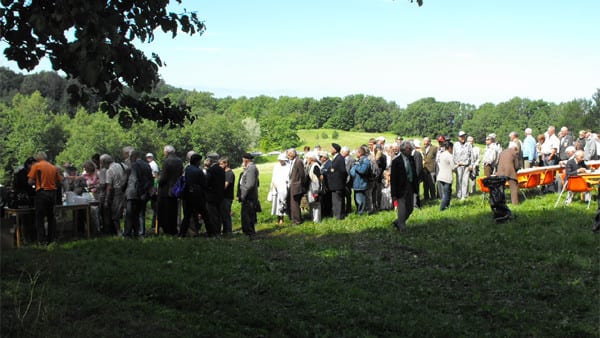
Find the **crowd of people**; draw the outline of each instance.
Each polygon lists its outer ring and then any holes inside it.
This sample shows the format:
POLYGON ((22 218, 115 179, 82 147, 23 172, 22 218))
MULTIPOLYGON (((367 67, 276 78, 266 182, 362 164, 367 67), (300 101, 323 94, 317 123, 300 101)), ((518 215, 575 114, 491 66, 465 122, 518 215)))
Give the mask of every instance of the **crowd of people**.
MULTIPOLYGON (((462 130, 458 132, 456 142, 443 135, 437 137, 437 147, 429 137, 407 141, 400 137, 388 144, 384 137, 374 138, 353 150, 333 142, 327 149, 305 147, 302 154, 291 148, 279 155, 268 190, 267 201, 271 203, 271 213, 281 225, 288 219, 294 225, 303 223, 306 218, 316 223, 327 217, 343 220, 348 214, 367 215, 386 210, 395 210, 397 217, 393 224, 400 231, 406 231, 406 221, 415 208, 421 208, 424 203, 439 203, 439 210, 443 211, 450 207, 454 185, 456 201, 463 201, 476 191, 475 181, 482 167, 484 176, 496 175, 508 177, 512 204, 518 204, 517 171, 522 168, 560 164, 567 168, 567 176, 576 175, 586 168, 585 161, 600 159, 600 140, 596 134, 582 130, 575 139, 566 127, 561 128, 559 134, 555 136, 555 128, 551 126, 535 139, 530 128, 524 129, 525 137, 522 142, 517 131, 510 132, 508 143, 503 148, 494 133, 487 135, 483 152, 474 144, 474 139, 462 130)), ((124 147, 119 161, 108 154, 97 154, 83 164, 81 173, 67 162, 60 168, 49 163, 43 151, 26 160, 22 169, 15 174, 14 191, 35 208, 35 218, 24 221, 26 239, 32 242, 47 243, 55 239, 56 223, 53 206, 61 202, 69 192, 78 195, 86 193, 98 203, 93 210, 95 229, 101 233, 129 238, 146 236, 146 209, 149 204, 152 211, 151 227, 169 235, 184 237, 190 232, 199 235, 203 224, 206 237, 231 235, 233 231, 231 207, 235 199, 242 205, 240 214, 243 233, 252 239, 256 233, 257 213, 262 210, 259 198, 259 173, 250 153, 243 154, 242 171, 237 183, 227 157, 210 152, 205 159, 193 151, 188 152, 185 161, 177 156, 174 147, 168 145, 163 148, 161 170, 152 153, 144 154, 130 147, 124 147), (181 207, 184 217, 178 216, 181 207)), ((548 193, 558 190, 558 183, 547 188, 548 193)))

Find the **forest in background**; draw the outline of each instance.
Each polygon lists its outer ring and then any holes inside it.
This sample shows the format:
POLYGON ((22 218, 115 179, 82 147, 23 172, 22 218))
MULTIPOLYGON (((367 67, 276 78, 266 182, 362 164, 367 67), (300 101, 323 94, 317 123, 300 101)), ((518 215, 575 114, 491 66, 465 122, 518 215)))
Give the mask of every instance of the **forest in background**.
POLYGON ((79 166, 95 153, 119 154, 123 146, 130 145, 144 152, 161 153, 162 146, 172 143, 181 156, 191 149, 204 154, 214 151, 230 157, 233 164, 239 163, 243 152, 251 150, 270 151, 300 146, 302 142, 296 131, 300 129, 330 129, 376 133, 389 132, 399 135, 435 136, 441 134, 455 137, 459 130, 464 130, 475 137, 477 143, 483 143, 486 135, 495 132, 502 143, 508 143, 508 133, 513 130, 521 132, 526 127, 532 128, 535 134, 545 131, 549 125, 566 126, 571 130, 590 129, 597 131, 600 119, 600 88, 588 98, 576 98, 568 102, 556 103, 517 97, 497 104, 486 103, 479 106, 455 101, 441 102, 433 98, 424 98, 409 104, 404 108, 381 97, 359 94, 342 97, 302 98, 282 96, 276 98, 267 96, 215 98, 212 93, 192 91, 174 87, 162 82, 151 95, 190 106, 192 120, 177 128, 158 127, 156 122, 144 121, 124 130, 117 120, 98 110, 99 102, 94 96, 83 106, 71 106, 67 91, 70 81, 53 72, 43 72, 25 75, 0 67, 0 130, 2 137, 0 147, 0 177, 5 183, 13 170, 37 151, 44 149, 55 163, 70 162, 79 166))

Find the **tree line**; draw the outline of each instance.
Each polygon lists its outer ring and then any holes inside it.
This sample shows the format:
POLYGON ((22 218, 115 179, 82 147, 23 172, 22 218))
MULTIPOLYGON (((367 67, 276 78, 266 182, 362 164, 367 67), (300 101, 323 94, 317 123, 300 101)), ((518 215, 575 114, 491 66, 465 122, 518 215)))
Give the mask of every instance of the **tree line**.
POLYGON ((266 96, 216 98, 213 93, 184 90, 161 82, 151 94, 156 98, 191 107, 191 118, 176 128, 158 125, 156 121, 144 120, 133 124, 123 123, 100 109, 99 99, 92 97, 85 106, 73 105, 68 98, 69 81, 54 72, 43 72, 27 75, 16 73, 6 68, 0 68, 0 130, 3 136, 0 146, 0 177, 6 179, 12 170, 36 151, 45 150, 56 163, 68 161, 79 165, 96 153, 119 154, 122 146, 129 145, 141 150, 160 154, 163 145, 172 144, 182 156, 191 149, 205 154, 212 151, 229 156, 233 164, 240 163, 243 152, 252 149, 267 151, 284 149, 303 145, 295 130, 324 128, 374 133, 389 132, 406 136, 434 136, 441 134, 453 137, 461 129, 473 135, 478 143, 483 143, 487 134, 493 132, 499 135, 500 141, 508 141, 508 133, 513 130, 521 131, 526 127, 532 128, 535 133, 543 132, 549 125, 566 126, 573 130, 598 128, 600 117, 600 89, 596 90, 591 99, 574 99, 568 102, 556 103, 517 97, 498 104, 487 103, 478 107, 469 103, 437 101, 433 98, 422 98, 402 108, 393 101, 370 95, 356 94, 343 97, 303 98, 282 96, 277 98, 266 96))

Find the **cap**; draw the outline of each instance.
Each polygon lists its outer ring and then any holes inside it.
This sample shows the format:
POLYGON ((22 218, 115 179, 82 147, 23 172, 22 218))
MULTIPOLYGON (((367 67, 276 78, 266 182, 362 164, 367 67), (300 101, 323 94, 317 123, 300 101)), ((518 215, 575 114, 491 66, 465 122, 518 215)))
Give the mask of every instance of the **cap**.
POLYGON ((418 140, 416 138, 413 142, 413 143, 416 148, 420 148, 421 146, 421 142, 418 140))
POLYGON ((466 136, 467 135, 466 132, 462 131, 459 131, 458 136, 459 137, 466 136))
POLYGON ((278 160, 281 161, 286 161, 288 159, 286 153, 284 152, 280 153, 278 156, 278 160))
POLYGON ((207 158, 214 160, 218 160, 219 158, 219 154, 214 152, 207 154, 207 158))
POLYGON ((244 153, 242 156, 242 158, 247 159, 253 160, 252 159, 255 157, 251 154, 249 153, 244 153))
POLYGON ((340 145, 336 143, 333 143, 331 144, 334 149, 335 149, 337 153, 339 153, 341 149, 341 146, 340 145))
POLYGON ((148 157, 154 157, 152 153, 147 153, 146 155, 146 159, 148 157))

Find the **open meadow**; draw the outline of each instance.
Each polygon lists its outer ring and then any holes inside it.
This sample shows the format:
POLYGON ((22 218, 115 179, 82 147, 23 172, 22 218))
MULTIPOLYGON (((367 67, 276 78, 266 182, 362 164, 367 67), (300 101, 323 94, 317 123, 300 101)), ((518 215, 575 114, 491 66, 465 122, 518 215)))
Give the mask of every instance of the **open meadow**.
POLYGON ((1 336, 99 337, 283 337, 471 336, 596 337, 600 336, 600 237, 590 232, 595 207, 588 210, 583 202, 553 208, 557 195, 539 195, 531 191, 522 204, 511 208, 518 218, 504 224, 495 224, 488 204, 478 193, 463 203, 453 201, 450 209, 440 214, 437 204, 428 204, 409 218, 408 233, 399 233, 390 225, 395 217, 393 210, 363 217, 351 215, 342 221, 328 219, 319 224, 307 222, 299 226, 278 226, 269 214, 270 205, 266 200, 273 163, 259 164, 263 212, 259 215, 258 238, 252 242, 240 233, 239 206, 234 204, 234 237, 217 239, 195 238, 179 239, 161 235, 138 240, 105 237, 59 242, 48 247, 28 246, 18 250, 1 250, 1 336))

